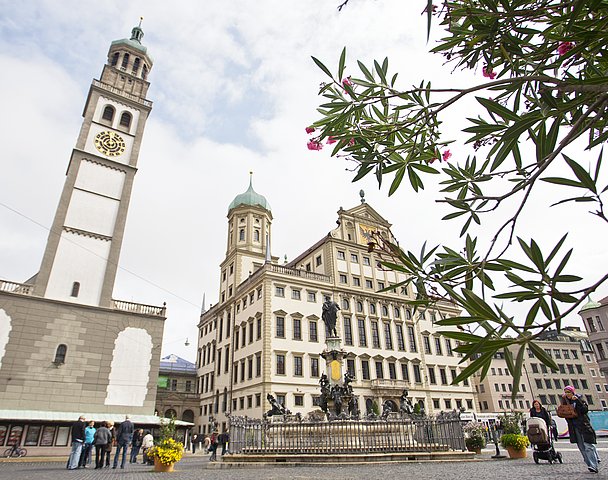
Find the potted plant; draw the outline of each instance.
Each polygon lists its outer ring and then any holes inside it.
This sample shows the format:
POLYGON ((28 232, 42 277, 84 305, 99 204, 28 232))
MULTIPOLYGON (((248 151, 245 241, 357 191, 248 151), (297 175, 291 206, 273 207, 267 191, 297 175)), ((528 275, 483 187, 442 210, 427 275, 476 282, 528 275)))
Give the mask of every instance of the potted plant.
POLYGON ((501 436, 501 445, 508 451, 510 458, 524 458, 527 456, 527 452, 526 448, 530 445, 529 439, 525 435, 513 433, 508 433, 501 436))
POLYGON ((175 434, 175 419, 171 418, 168 422, 161 423, 160 434, 160 438, 159 442, 147 451, 147 456, 154 459, 154 471, 164 471, 169 472, 173 471, 174 465, 182 458, 184 451, 184 447, 182 443, 177 441, 173 438, 175 434))
POLYGON ((468 451, 476 452, 476 454, 480 454, 482 449, 486 446, 486 439, 484 431, 484 427, 482 423, 478 422, 470 422, 464 426, 463 429, 465 433, 465 443, 468 451))
POLYGON ((509 453, 510 458, 524 458, 528 455, 526 449, 530 444, 528 437, 522 434, 520 426, 523 420, 523 414, 518 412, 512 412, 512 413, 501 415, 499 418, 500 424, 503 434, 501 437, 501 444, 509 453))

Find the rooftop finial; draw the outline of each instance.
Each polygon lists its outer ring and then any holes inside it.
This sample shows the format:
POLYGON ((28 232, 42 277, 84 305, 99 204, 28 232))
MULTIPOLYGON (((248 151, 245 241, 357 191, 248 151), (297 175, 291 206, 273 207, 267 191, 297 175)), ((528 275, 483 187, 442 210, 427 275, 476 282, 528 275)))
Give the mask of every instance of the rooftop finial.
POLYGON ((360 190, 359 194, 361 198, 361 203, 365 203, 366 202, 364 196, 365 198, 365 194, 364 190, 360 190))
POLYGON ((132 34, 130 39, 136 41, 141 44, 141 41, 144 35, 142 28, 141 30, 141 25, 144 17, 140 17, 140 20, 138 26, 134 27, 132 30, 132 34))

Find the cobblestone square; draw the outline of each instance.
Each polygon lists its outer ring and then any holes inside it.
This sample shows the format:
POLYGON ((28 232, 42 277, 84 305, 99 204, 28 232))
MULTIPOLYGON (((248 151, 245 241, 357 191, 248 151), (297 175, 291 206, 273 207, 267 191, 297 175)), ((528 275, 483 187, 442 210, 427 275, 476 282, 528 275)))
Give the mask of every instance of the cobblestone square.
MULTIPOLYGON (((537 465, 533 461, 530 452, 528 458, 519 460, 493 460, 494 448, 485 448, 479 460, 463 462, 446 462, 358 464, 337 466, 320 465, 303 467, 283 465, 279 466, 255 466, 222 468, 222 464, 210 465, 207 456, 188 454, 176 467, 175 473, 155 473, 150 466, 128 464, 124 470, 116 469, 65 471, 65 461, 42 461, 4 462, 0 463, 0 480, 100 480, 104 479, 133 480, 164 478, 173 480, 224 479, 263 480, 296 480, 330 478, 338 480, 395 480, 399 479, 432 480, 436 479, 457 480, 488 479, 581 479, 608 479, 608 471, 601 468, 598 476, 588 472, 576 447, 565 440, 556 443, 556 449, 563 453, 564 463, 551 465, 544 461, 537 465)), ((608 440, 602 440, 598 445, 599 455, 608 461, 608 440)))

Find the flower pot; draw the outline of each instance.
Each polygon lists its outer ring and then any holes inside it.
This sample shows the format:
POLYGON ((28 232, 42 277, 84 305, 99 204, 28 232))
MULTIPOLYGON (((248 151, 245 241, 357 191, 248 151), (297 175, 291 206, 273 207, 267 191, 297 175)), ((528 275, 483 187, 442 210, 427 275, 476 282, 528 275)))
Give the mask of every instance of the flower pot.
POLYGON ((466 445, 467 451, 477 453, 475 454, 480 454, 481 452, 481 448, 467 445, 467 447, 466 445))
POLYGON ((155 458, 154 461, 154 471, 159 472, 173 472, 174 470, 174 464, 169 464, 167 465, 160 462, 159 462, 157 458, 155 458))
POLYGON ((527 449, 522 449, 518 450, 513 448, 514 447, 506 447, 507 450, 510 458, 526 458, 527 456, 527 449))

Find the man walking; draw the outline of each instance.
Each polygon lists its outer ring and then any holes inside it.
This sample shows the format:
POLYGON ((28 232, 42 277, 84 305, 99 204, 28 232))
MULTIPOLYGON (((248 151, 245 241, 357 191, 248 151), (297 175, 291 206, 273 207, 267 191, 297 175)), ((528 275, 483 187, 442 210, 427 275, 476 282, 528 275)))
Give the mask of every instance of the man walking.
POLYGON ((577 394, 573 386, 569 385, 564 388, 564 393, 562 397, 562 403, 568 404, 573 406, 577 416, 573 418, 567 418, 570 443, 576 443, 586 465, 591 473, 598 473, 598 456, 595 444, 597 443, 596 434, 591 424, 588 414, 588 405, 582 395, 577 394))
POLYGON ((130 420, 130 416, 126 414, 125 419, 118 428, 116 435, 117 446, 112 469, 117 469, 119 455, 120 455, 122 449, 122 454, 121 469, 124 469, 126 458, 127 450, 132 441, 134 430, 134 425, 130 420))
POLYGON ((73 424, 71 429, 72 447, 67 466, 67 469, 73 470, 78 468, 80 458, 85 439, 86 420, 84 416, 80 416, 77 422, 73 424))

